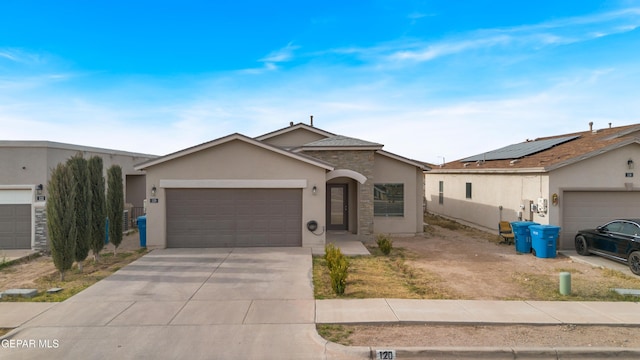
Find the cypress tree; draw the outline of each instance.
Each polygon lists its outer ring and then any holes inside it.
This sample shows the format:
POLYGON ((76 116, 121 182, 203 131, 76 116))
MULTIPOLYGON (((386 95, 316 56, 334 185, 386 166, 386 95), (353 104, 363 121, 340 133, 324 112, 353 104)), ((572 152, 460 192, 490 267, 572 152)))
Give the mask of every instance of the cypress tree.
POLYGON ((83 269, 83 261, 87 258, 90 248, 91 228, 91 217, 89 177, 87 160, 79 153, 67 161, 67 165, 72 172, 76 185, 76 191, 74 211, 76 222, 76 233, 75 260, 78 264, 78 269, 81 273, 83 269))
POLYGON ((103 175, 103 161, 101 157, 97 156, 92 156, 88 161, 89 178, 91 197, 91 219, 90 223, 92 228, 90 240, 90 247, 94 256, 94 260, 98 261, 100 252, 104 247, 106 231, 106 209, 105 186, 105 181, 103 175))
POLYGON ((114 251, 114 256, 123 238, 123 223, 124 201, 124 193, 122 175, 122 168, 118 165, 112 165, 107 172, 107 181, 108 185, 107 194, 107 213, 109 220, 109 237, 111 242, 115 246, 114 251))
POLYGON ((76 223, 74 207, 75 201, 76 186, 71 170, 63 163, 57 165, 52 171, 51 178, 48 184, 49 197, 46 204, 47 216, 48 218, 47 223, 49 235, 49 244, 54 264, 60 273, 60 280, 64 281, 65 272, 71 268, 73 264, 75 256, 76 223))

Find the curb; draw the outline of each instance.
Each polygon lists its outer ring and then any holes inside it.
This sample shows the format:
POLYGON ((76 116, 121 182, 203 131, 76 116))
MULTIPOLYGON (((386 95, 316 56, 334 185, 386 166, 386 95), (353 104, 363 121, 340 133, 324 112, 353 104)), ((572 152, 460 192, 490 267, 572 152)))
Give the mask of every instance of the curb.
POLYGON ((584 359, 601 359, 605 358, 628 359, 640 359, 640 348, 591 347, 552 347, 548 348, 536 347, 415 347, 395 347, 391 346, 385 347, 347 346, 327 341, 325 345, 325 351, 326 359, 367 359, 376 360, 376 350, 395 350, 395 359, 422 359, 426 360, 455 359, 584 359))
MULTIPOLYGON (((601 359, 605 358, 628 359, 636 359, 640 358, 640 348, 621 348, 599 347, 585 348, 581 347, 553 348, 538 348, 534 347, 530 348, 522 347, 517 348, 501 347, 438 347, 420 348, 400 347, 395 349, 397 359, 514 359, 601 359)), ((370 359, 375 359, 376 349, 372 348, 370 359)))

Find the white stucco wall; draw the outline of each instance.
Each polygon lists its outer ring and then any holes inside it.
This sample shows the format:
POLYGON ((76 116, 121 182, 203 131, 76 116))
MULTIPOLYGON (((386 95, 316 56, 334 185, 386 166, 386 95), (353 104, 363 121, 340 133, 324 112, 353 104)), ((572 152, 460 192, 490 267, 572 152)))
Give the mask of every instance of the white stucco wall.
MULTIPOLYGON (((478 173, 470 174, 459 173, 451 174, 429 172, 425 175, 426 181, 425 192, 427 200, 427 211, 467 222, 490 229, 497 229, 498 222, 502 220, 511 221, 530 220, 529 205, 529 200, 536 202, 538 198, 546 196, 548 185, 548 175, 540 173, 510 174, 482 174, 478 173), (444 181, 444 199, 443 204, 439 204, 439 181, 444 181), (472 183, 472 199, 466 199, 466 182, 472 183)), ((541 215, 535 213, 531 216, 533 221, 543 224, 548 224, 549 214, 541 215)))

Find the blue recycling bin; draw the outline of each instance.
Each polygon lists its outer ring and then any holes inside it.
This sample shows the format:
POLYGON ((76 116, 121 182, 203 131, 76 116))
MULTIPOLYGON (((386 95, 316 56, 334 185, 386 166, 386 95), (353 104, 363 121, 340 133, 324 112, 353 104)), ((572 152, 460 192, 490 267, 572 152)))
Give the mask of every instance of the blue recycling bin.
POLYGON ((533 225, 540 225, 534 222, 528 221, 519 221, 517 222, 512 222, 511 224, 515 239, 515 243, 516 251, 520 253, 531 253, 532 249, 531 235, 530 234, 529 227, 533 225))
POLYGON ((139 216, 136 221, 139 231, 140 243, 140 247, 142 248, 146 248, 146 216, 142 215, 144 216, 139 216))
POLYGON ((559 226, 547 225, 537 225, 529 227, 531 234, 533 252, 536 257, 541 258, 556 258, 556 245, 559 234, 560 228, 559 226))

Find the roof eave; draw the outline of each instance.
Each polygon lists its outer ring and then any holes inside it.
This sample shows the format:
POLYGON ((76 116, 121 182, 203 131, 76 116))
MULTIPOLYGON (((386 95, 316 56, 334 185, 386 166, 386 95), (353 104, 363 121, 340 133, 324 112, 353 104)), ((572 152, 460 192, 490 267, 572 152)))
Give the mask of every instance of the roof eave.
POLYGON ((134 167, 135 170, 144 170, 150 167, 188 155, 232 141, 239 140, 252 145, 289 157, 294 158, 298 160, 312 165, 317 166, 329 171, 334 170, 334 167, 326 163, 318 161, 312 158, 308 157, 274 146, 264 143, 238 133, 236 133, 189 148, 173 153, 163 157, 139 164, 134 167))
POLYGON ((542 167, 520 168, 513 168, 509 169, 505 168, 481 168, 459 169, 445 169, 436 167, 427 172, 429 174, 503 174, 540 173, 549 172, 546 168, 542 167))
POLYGON ((344 150, 366 150, 377 151, 382 149, 383 145, 377 146, 372 146, 366 145, 368 146, 308 146, 310 147, 304 146, 300 147, 292 151, 300 152, 299 151, 332 151, 339 150, 337 151, 344 150))
POLYGON ((430 168, 424 165, 424 164, 417 161, 412 160, 390 152, 382 150, 378 150, 376 153, 405 163, 419 168, 424 171, 430 169, 430 168))

